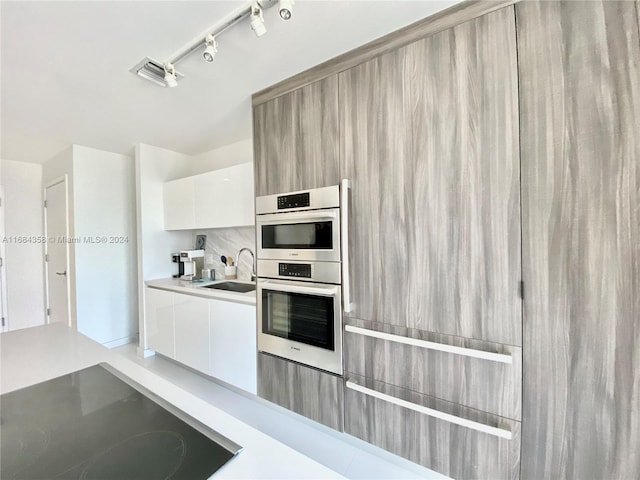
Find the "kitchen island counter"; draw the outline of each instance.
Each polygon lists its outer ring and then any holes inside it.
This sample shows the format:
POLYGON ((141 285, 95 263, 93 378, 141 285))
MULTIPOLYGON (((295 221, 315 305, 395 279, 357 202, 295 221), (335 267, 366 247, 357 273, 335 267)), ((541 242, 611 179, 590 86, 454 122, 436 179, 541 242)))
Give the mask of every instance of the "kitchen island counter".
POLYGON ((29 386, 103 362, 107 363, 136 382, 215 431, 244 447, 242 452, 211 478, 249 478, 253 479, 286 478, 344 478, 333 471, 251 427, 160 377, 141 366, 104 347, 63 325, 54 324, 0 334, 0 393, 5 393, 29 386))

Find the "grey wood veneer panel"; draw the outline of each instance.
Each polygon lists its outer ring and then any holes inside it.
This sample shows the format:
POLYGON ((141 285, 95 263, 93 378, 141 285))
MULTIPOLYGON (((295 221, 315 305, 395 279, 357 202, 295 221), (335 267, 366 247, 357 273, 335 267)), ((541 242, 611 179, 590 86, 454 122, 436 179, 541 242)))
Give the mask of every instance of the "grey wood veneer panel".
POLYGON ((523 208, 523 271, 525 284, 524 347, 523 449, 522 478, 640 479, 640 52, 637 13, 632 2, 599 2, 524 2, 517 5, 521 116, 523 208))
POLYGON ((305 71, 254 94, 252 100, 254 106, 268 101, 321 79, 338 73, 370 60, 373 58, 390 52, 424 37, 431 35, 512 4, 520 0, 469 0, 459 3, 364 45, 305 71))
POLYGON ((508 364, 432 350, 348 332, 344 333, 344 348, 345 370, 372 379, 515 420, 521 420, 522 380, 522 348, 451 336, 356 320, 348 320, 349 325, 406 337, 490 352, 510 354, 514 363, 508 364))
POLYGON ((339 169, 338 82, 336 77, 329 77, 254 108, 253 116, 254 126, 254 151, 256 196, 267 195, 339 184, 339 169))
POLYGON ((345 432, 380 447, 441 473, 459 479, 519 479, 520 438, 521 422, 509 420, 423 395, 362 378, 350 376, 349 379, 365 387, 420 405, 488 425, 509 429, 514 436, 510 441, 450 423, 367 395, 345 387, 345 432))
POLYGON ((418 329, 521 346, 519 166, 515 16, 511 6, 399 49, 340 74, 343 175, 351 180, 350 257, 354 308, 351 317, 418 329))
POLYGON ((344 403, 343 382, 342 378, 259 352, 258 357, 258 396, 339 431, 343 431, 343 417, 344 403))

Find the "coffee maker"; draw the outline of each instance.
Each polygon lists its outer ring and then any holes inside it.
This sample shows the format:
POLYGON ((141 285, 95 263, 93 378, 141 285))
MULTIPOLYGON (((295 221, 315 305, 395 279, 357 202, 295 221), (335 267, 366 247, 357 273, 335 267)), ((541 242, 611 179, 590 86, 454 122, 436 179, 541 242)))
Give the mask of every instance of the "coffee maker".
MULTIPOLYGON (((202 279, 202 271, 204 268, 204 250, 186 250, 179 253, 177 261, 179 268, 178 277, 182 279, 194 281, 202 279)), ((173 255, 174 263, 176 260, 176 255, 173 255)))

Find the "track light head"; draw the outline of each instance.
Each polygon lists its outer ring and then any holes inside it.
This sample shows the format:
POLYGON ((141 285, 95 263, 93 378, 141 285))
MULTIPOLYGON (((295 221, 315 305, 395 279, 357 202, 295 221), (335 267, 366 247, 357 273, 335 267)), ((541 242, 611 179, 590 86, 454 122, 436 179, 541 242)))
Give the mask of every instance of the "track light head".
POLYGON ((167 86, 171 88, 177 86, 177 79, 175 69, 173 64, 169 63, 165 63, 164 66, 165 75, 164 78, 167 86))
POLYGON ((265 34, 267 30, 264 21, 263 12, 261 7, 258 3, 254 3, 251 9, 251 27, 255 34, 255 35, 259 37, 265 34))
POLYGON ((203 52, 203 58, 206 62, 210 63, 214 61, 215 56, 218 50, 217 47, 217 42, 213 35, 209 34, 205 39, 205 49, 203 52))
POLYGON ((295 0, 280 0, 278 8, 280 17, 284 20, 288 20, 292 17, 293 7, 295 0))

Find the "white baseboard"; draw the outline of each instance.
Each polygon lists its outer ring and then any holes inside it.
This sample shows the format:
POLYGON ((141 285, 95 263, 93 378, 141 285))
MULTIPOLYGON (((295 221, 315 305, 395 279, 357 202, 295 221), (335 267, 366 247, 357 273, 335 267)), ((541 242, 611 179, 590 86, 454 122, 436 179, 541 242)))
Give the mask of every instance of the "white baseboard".
POLYGON ((136 352, 138 357, 143 358, 147 358, 155 355, 157 353, 153 350, 147 349, 141 348, 143 347, 138 346, 136 352))
POLYGON ((108 342, 103 344, 106 348, 111 349, 115 348, 132 343, 138 343, 138 337, 136 334, 135 336, 131 336, 125 337, 108 342))

